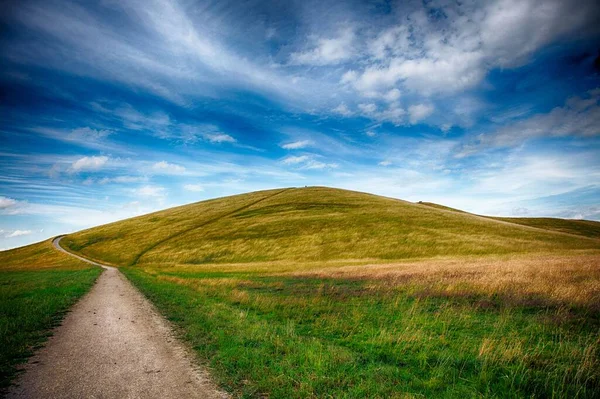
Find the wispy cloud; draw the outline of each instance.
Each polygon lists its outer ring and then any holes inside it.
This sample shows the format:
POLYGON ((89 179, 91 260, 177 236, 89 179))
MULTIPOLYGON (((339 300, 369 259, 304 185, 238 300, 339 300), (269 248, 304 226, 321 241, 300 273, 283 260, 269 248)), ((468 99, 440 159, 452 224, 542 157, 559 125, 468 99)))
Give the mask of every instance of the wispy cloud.
POLYGON ((570 97, 563 106, 554 108, 548 113, 534 115, 530 117, 511 122, 489 133, 479 134, 463 146, 457 156, 466 156, 491 147, 513 147, 519 145, 525 141, 545 137, 550 138, 571 137, 575 136, 584 137, 600 136, 600 88, 589 91, 584 97, 570 97))
POLYGON ((96 171, 101 169, 108 163, 109 159, 107 156, 93 156, 87 157, 87 156, 78 159, 72 163, 71 168, 70 166, 70 171, 74 172, 89 171, 96 171))
POLYGON ((336 107, 332 109, 332 112, 346 117, 350 116, 353 114, 352 112, 345 103, 341 103, 343 104, 340 104, 336 107))
POLYGON ((109 184, 113 183, 122 184, 127 184, 143 182, 147 180, 148 178, 144 176, 116 176, 112 177, 104 177, 98 180, 98 184, 109 184))
POLYGON ((7 238, 11 238, 16 237, 33 234, 31 230, 14 230, 14 231, 4 236, 7 238))
MULTIPOLYGON (((177 2, 142 2, 135 0, 129 0, 124 2, 101 4, 93 9, 69 1, 58 4, 47 2, 33 2, 16 8, 16 18, 33 34, 39 35, 38 42, 30 42, 24 38, 12 47, 9 55, 23 63, 47 65, 72 73, 113 81, 139 88, 179 104, 185 104, 185 97, 203 89, 205 94, 214 95, 216 86, 233 85, 245 85, 261 92, 267 92, 283 97, 295 96, 299 89, 275 71, 264 65, 239 56, 209 31, 202 30, 205 24, 196 22, 177 2), (118 25, 105 15, 115 9, 120 12, 122 19, 118 25), (138 26, 129 32, 122 26, 138 26), (136 34, 141 28, 147 33, 143 36, 136 34)), ((207 20, 211 20, 208 16, 202 15, 207 20)), ((220 30, 227 29, 225 24, 220 30)))
POLYGON ((295 52, 290 55, 290 63, 300 65, 316 65, 318 66, 338 64, 351 58, 354 54, 354 32, 349 28, 344 28, 334 38, 322 38, 314 39, 314 45, 310 48, 301 52, 295 52))
POLYGON ((286 143, 280 146, 284 149, 291 150, 292 150, 305 148, 314 144, 311 140, 299 140, 301 141, 297 141, 286 143))
POLYGON ((152 165, 152 169, 155 173, 170 174, 182 174, 186 172, 186 167, 165 161, 161 161, 152 165))
POLYGON ((337 163, 329 162, 323 162, 317 159, 317 157, 313 155, 302 155, 300 156, 289 156, 285 158, 281 162, 285 165, 289 165, 297 167, 301 169, 310 170, 333 169, 340 167, 337 163))
POLYGON ((294 165, 306 162, 310 159, 310 157, 306 155, 301 155, 303 156, 289 156, 283 159, 282 163, 286 165, 294 165))
POLYGON ((141 197, 164 197, 167 191, 165 187, 154 185, 146 185, 133 190, 134 194, 141 197))
POLYGON ((573 10, 568 2, 555 0, 543 3, 537 0, 518 1, 510 0, 500 0, 480 8, 469 4, 450 6, 444 9, 445 16, 444 20, 427 17, 425 8, 416 8, 403 23, 384 29, 366 44, 371 54, 369 65, 360 72, 346 78, 361 93, 388 90, 398 84, 409 90, 431 93, 463 90, 472 87, 483 79, 489 69, 495 67, 513 67, 522 64, 531 53, 558 37, 586 26, 598 11, 592 2, 582 2, 581 9, 573 10), (543 6, 543 13, 533 11, 543 6), (537 27, 534 35, 531 29, 533 25, 537 27))
POLYGON ((433 113, 434 109, 433 105, 427 104, 417 104, 409 107, 408 109, 409 117, 411 124, 415 124, 421 121, 426 118, 433 113))
POLYGON ((186 184, 183 186, 185 190, 193 192, 200 192, 204 191, 204 189, 203 185, 199 184, 186 184))
POLYGON ((202 135, 205 139, 212 143, 220 144, 221 143, 235 143, 237 140, 233 137, 227 134, 223 133, 206 133, 202 135))
POLYGON ((18 202, 14 199, 2 196, 0 196, 0 209, 6 209, 15 206, 17 203, 18 202))

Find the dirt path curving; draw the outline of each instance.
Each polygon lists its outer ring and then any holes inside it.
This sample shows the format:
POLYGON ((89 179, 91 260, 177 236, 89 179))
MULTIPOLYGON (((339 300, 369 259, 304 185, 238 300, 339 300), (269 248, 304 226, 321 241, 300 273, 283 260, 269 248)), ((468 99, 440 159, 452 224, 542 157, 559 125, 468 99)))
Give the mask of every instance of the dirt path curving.
MULTIPOLYGON (((227 398, 226 394, 218 389, 211 381, 207 372, 194 365, 193 358, 183 345, 177 341, 168 323, 160 316, 149 302, 117 269, 86 260, 105 269, 90 292, 75 305, 47 343, 28 363, 25 371, 8 393, 8 397, 33 398, 227 398)), ((54 243, 59 249, 60 236, 54 243)))

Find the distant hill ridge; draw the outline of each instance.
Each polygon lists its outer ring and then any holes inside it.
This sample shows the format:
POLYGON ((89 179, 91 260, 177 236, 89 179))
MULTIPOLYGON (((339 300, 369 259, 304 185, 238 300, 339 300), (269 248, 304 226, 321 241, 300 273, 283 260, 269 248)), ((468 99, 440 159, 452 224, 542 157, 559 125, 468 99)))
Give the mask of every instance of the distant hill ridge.
POLYGON ((182 264, 197 265, 219 263, 276 262, 317 262, 355 260, 374 261, 472 255, 482 255, 600 249, 600 241, 595 239, 600 235, 600 223, 554 219, 549 224, 543 219, 487 218, 428 203, 415 203, 364 193, 324 187, 307 187, 260 191, 204 201, 165 210, 93 228, 69 235, 62 242, 65 247, 88 257, 121 266, 182 264))
MULTIPOLYGON (((571 234, 579 235, 592 238, 600 238, 600 222, 580 219, 568 219, 541 217, 496 217, 492 216, 476 215, 477 216, 485 217, 490 219, 523 225, 542 229, 549 230, 571 234)), ((457 209, 429 202, 418 201, 418 204, 424 205, 438 209, 446 210, 456 212, 470 214, 470 213, 457 209)))

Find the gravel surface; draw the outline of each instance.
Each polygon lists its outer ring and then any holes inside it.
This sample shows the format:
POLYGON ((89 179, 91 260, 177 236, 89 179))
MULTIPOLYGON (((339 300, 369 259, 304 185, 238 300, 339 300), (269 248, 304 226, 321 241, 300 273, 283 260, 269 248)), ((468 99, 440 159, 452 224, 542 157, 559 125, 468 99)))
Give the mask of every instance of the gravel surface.
MULTIPOLYGON (((169 323, 160 316, 150 302, 115 268, 103 266, 105 269, 90 292, 75 305, 44 347, 30 359, 23 373, 9 392, 7 397, 46 398, 227 398, 226 394, 216 387, 205 370, 195 365, 193 354, 175 338, 169 323)), ((59 237, 54 243, 58 247, 59 237)))

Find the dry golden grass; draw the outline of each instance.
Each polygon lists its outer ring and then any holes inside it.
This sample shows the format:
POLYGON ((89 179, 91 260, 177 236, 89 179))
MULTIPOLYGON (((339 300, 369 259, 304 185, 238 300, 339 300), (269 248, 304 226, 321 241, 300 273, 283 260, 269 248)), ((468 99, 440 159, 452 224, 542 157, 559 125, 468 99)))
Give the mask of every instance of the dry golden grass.
POLYGON ((452 257, 363 264, 365 260, 300 263, 281 262, 166 266, 146 265, 124 268, 124 272, 172 318, 178 320, 198 350, 214 362, 225 381, 251 397, 259 392, 275 397, 391 397, 399 393, 421 397, 594 397, 600 384, 600 342, 597 335, 600 311, 600 251, 587 250, 561 253, 452 257))
POLYGON ((47 240, 42 242, 10 250, 0 252, 0 271, 33 271, 57 269, 66 270, 89 269, 90 265, 82 261, 54 249, 51 240, 47 240))
POLYGON ((339 267, 328 267, 289 273, 290 275, 325 278, 362 279, 375 281, 379 285, 398 287, 408 283, 414 283, 428 287, 437 295, 459 296, 472 294, 490 296, 500 294, 512 298, 516 301, 530 301, 536 298, 558 304, 573 304, 600 308, 600 253, 583 253, 579 254, 558 255, 554 254, 539 255, 474 258, 437 259, 424 261, 339 267))
POLYGON ((159 275, 157 280, 167 281, 182 285, 193 287, 207 286, 210 287, 235 287, 246 284, 251 284, 252 281, 239 278, 222 278, 218 279, 212 278, 207 278, 191 279, 172 276, 159 275))

